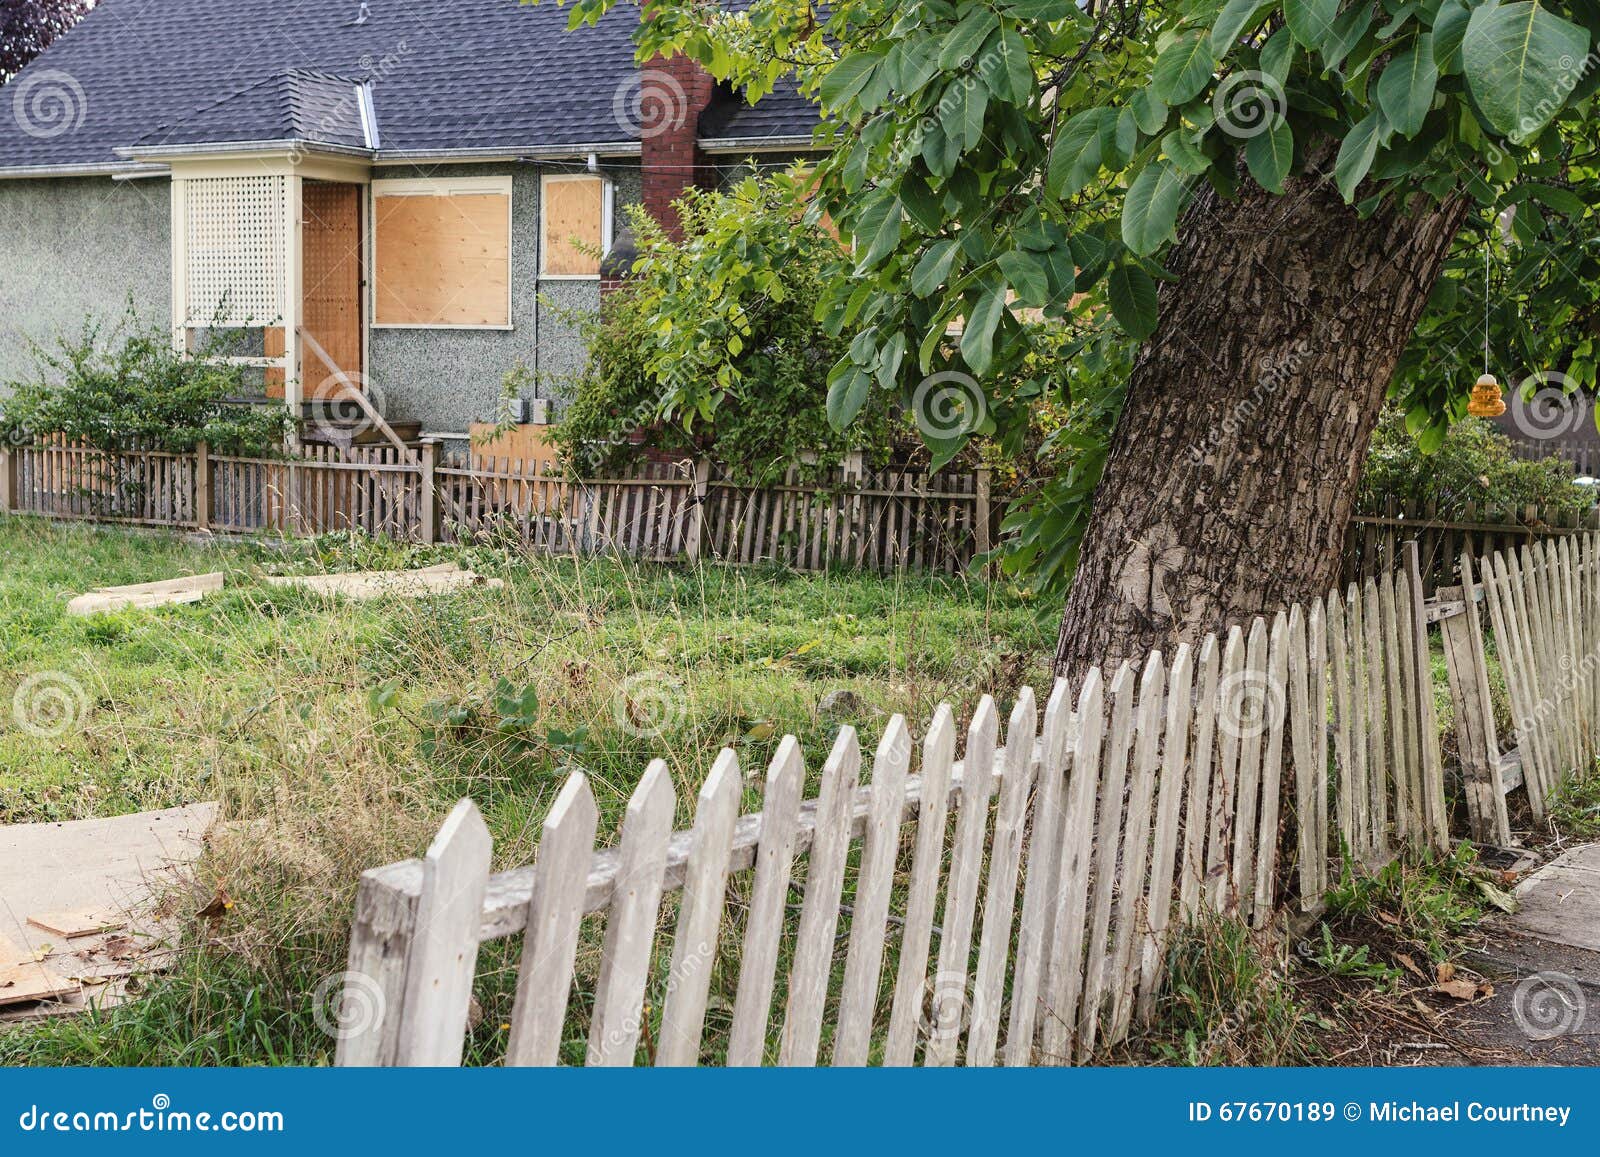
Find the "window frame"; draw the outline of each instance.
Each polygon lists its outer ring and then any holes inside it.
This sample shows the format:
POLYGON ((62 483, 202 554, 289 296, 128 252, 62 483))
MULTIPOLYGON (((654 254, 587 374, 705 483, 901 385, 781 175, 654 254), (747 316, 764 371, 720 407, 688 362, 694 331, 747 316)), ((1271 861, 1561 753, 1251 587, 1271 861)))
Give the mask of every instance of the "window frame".
POLYGON ((552 273, 547 271, 546 262, 549 250, 546 237, 546 189, 549 184, 576 181, 598 181, 601 188, 601 264, 611 251, 615 240, 614 218, 615 186, 613 180, 601 173, 584 171, 580 173, 544 173, 540 174, 537 237, 538 253, 537 274, 539 281, 600 281, 602 276, 598 268, 595 273, 573 274, 552 273))
POLYGON ((516 330, 512 302, 516 268, 514 227, 515 221, 513 178, 509 175, 438 178, 375 178, 369 183, 368 245, 372 263, 369 284, 368 313, 371 328, 389 330, 450 330, 508 332, 516 330), (448 196, 459 195, 503 195, 505 199, 507 232, 506 261, 507 283, 505 323, 379 322, 377 301, 381 256, 378 246, 378 220, 377 201, 380 196, 448 196))

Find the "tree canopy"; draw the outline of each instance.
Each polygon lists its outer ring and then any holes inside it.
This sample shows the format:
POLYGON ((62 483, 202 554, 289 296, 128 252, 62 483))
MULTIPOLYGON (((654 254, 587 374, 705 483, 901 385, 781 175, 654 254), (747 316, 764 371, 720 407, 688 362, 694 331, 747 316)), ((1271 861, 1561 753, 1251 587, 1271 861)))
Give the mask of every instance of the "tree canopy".
MULTIPOLYGON (((930 374, 969 374, 982 393, 972 423, 935 450, 949 456, 974 433, 1021 447, 1035 399, 1064 390, 1102 401, 1117 389, 1095 370, 1127 364, 1108 347, 1140 343, 1156 331, 1164 258, 1202 181, 1228 197, 1246 181, 1277 192, 1297 173, 1329 171, 1344 199, 1366 214, 1386 203, 1469 201, 1470 211, 1453 256, 1389 391, 1425 447, 1440 445, 1483 365, 1486 302, 1492 368, 1513 383, 1534 372, 1560 371, 1571 389, 1594 385, 1600 300, 1594 217, 1597 199, 1600 0, 1364 0, 1196 0, 1174 3, 1086 0, 757 0, 736 12, 709 12, 701 0, 651 0, 638 34, 639 59, 681 51, 758 99, 787 76, 825 110, 813 213, 828 213, 855 243, 830 276, 822 315, 850 344, 829 374, 829 417, 845 425, 878 389, 911 399, 930 374), (1085 356, 1077 371, 1045 377, 1026 372, 1041 337, 1030 310, 1070 327, 1085 356)), ((1034 536, 1058 555, 1029 565, 1069 569, 1071 544, 1051 534, 1034 536)), ((621 0, 575 0, 572 22, 592 20, 621 0)), ((1039 508, 1052 520, 1072 517, 1071 501, 1057 494, 1039 508)))

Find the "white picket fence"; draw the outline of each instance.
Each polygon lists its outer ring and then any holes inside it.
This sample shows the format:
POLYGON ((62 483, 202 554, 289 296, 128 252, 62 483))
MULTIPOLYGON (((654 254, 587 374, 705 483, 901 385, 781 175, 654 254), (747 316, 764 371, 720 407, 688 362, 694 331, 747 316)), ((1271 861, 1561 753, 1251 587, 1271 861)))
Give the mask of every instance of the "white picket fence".
POLYGON ((1206 908, 1264 926, 1290 901, 1317 911, 1341 861, 1372 871, 1404 849, 1447 850, 1453 826, 1435 709, 1429 626, 1440 623, 1461 758, 1463 808, 1478 839, 1509 843, 1504 794, 1520 761, 1536 818, 1564 776, 1594 764, 1600 707, 1600 536, 1586 534, 1462 564, 1464 585, 1425 603, 1414 544, 1406 568, 1163 657, 1054 687, 1041 716, 1030 688, 1017 695, 1002 742, 995 701, 979 702, 957 761, 955 714, 941 705, 916 753, 904 718, 889 721, 864 784, 857 732, 845 726, 821 770, 817 797, 805 800, 806 758, 790 736, 765 771, 762 811, 739 815, 745 777, 733 750, 721 752, 696 800, 692 829, 673 833, 677 800, 665 762, 652 762, 629 800, 618 847, 594 851, 599 812, 584 774, 569 778, 545 820, 536 865, 491 875, 492 839, 472 802, 461 801, 423 858, 365 872, 357 900, 338 1064, 456 1065, 462 1061, 480 942, 524 936, 505 1063, 542 1066, 581 1056, 591 1065, 726 1063, 732 1065, 1082 1063, 1123 1038, 1157 1006, 1170 933, 1206 908), (1488 692, 1492 638, 1517 720, 1518 752, 1501 754, 1488 692), (711 978, 736 973, 735 995, 707 1032, 711 978), (585 977, 579 947, 600 940, 604 922, 597 972, 585 977), (789 898, 802 875, 804 900, 795 918, 789 898))

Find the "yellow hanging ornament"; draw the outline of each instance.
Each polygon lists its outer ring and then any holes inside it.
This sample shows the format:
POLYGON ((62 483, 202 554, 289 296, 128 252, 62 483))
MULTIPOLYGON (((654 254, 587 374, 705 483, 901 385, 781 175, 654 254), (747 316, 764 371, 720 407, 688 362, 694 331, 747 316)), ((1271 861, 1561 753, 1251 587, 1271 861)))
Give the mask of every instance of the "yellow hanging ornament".
POLYGON ((1467 409, 1469 415, 1480 418, 1494 418, 1504 413, 1506 408, 1497 379, 1491 374, 1485 373, 1479 378, 1472 391, 1467 409))

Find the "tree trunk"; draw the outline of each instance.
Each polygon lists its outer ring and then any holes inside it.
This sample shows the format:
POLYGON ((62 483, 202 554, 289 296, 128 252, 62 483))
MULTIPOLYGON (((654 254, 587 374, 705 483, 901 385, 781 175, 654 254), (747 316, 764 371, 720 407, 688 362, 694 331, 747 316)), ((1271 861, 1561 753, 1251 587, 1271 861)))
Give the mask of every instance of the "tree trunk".
POLYGON ((1235 201, 1224 201, 1207 186, 1186 214, 1169 267, 1178 279, 1162 288, 1160 326, 1137 356, 1062 621, 1056 661, 1058 672, 1077 679, 1093 664, 1109 673, 1122 662, 1249 621, 1250 617, 1324 594, 1338 582, 1345 533, 1367 448, 1395 364, 1412 334, 1467 209, 1464 199, 1408 210, 1396 205, 1362 221, 1320 172, 1331 166, 1331 149, 1277 197, 1248 182, 1235 201))

